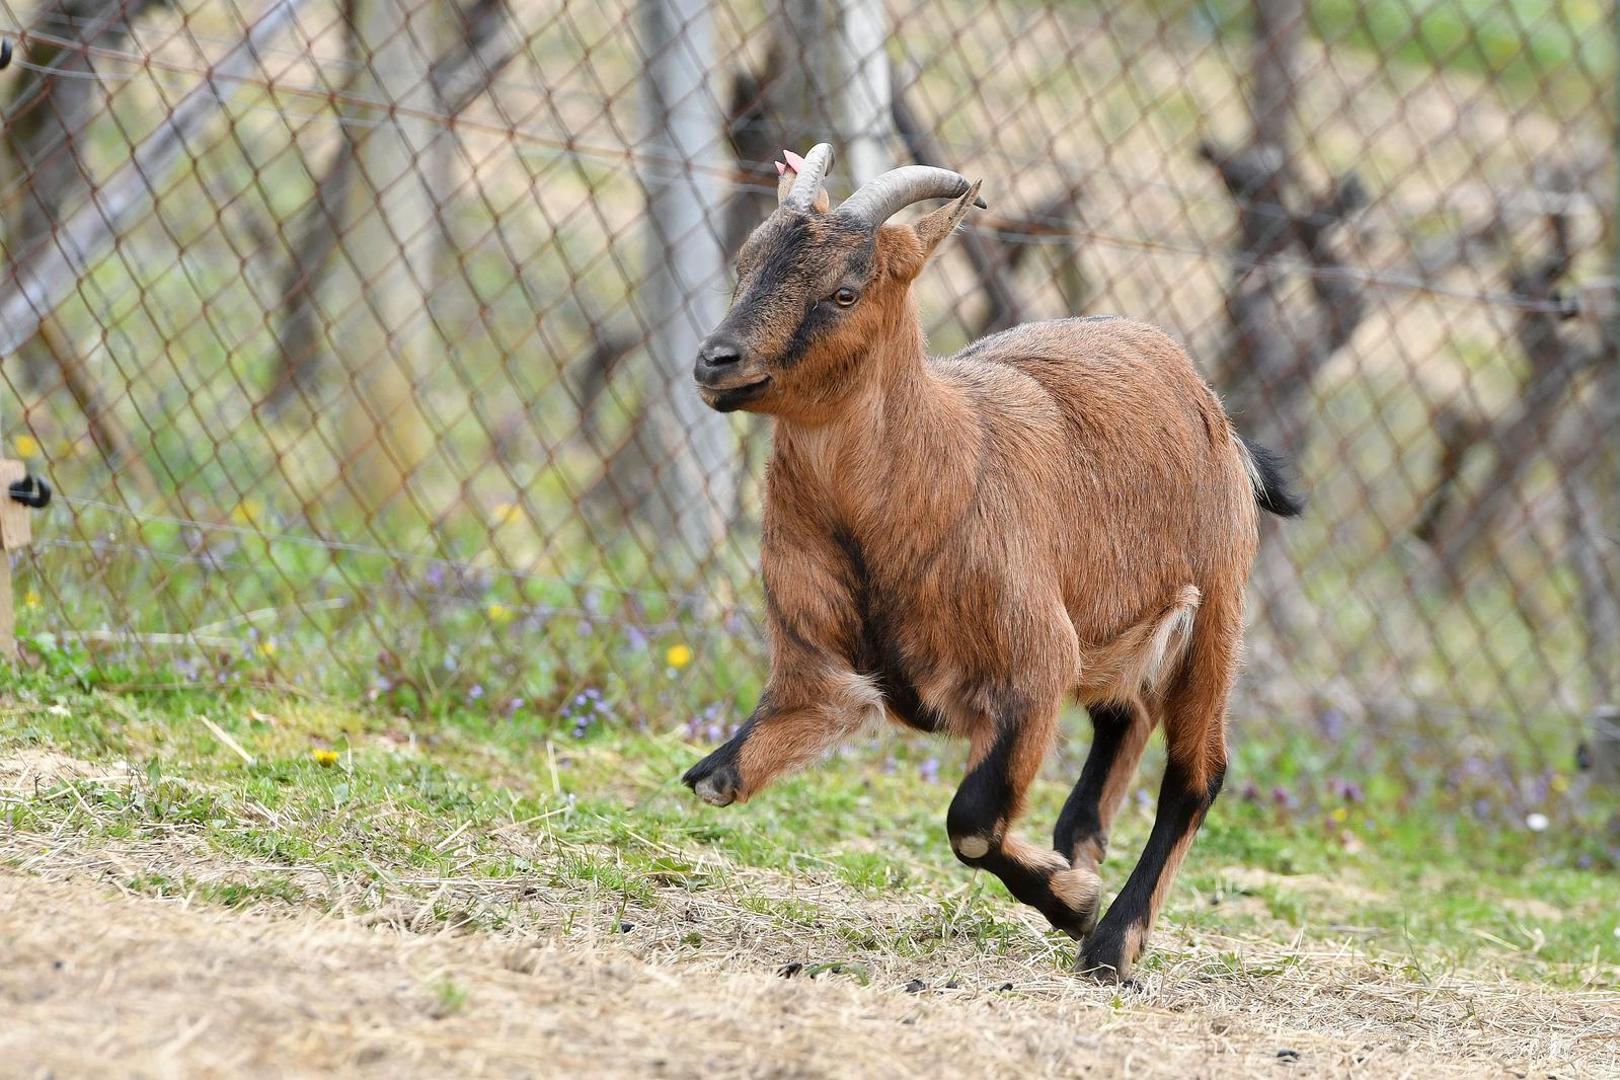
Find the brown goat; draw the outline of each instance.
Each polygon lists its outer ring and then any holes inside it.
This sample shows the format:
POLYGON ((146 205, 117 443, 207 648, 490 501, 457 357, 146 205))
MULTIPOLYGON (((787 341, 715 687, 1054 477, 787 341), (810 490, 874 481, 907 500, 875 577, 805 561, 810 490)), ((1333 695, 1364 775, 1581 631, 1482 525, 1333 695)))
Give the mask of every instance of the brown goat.
POLYGON ((1123 980, 1138 957, 1184 853, 1220 787, 1226 765, 1225 711, 1241 648, 1244 589, 1257 544, 1257 505, 1286 516, 1299 512, 1271 455, 1241 439, 1185 352, 1159 329, 1118 318, 1081 318, 1029 324, 978 341, 951 358, 929 359, 910 284, 977 201, 978 186, 947 170, 911 165, 874 179, 834 211, 821 185, 832 151, 825 143, 781 170, 780 205, 739 251, 734 306, 701 348, 694 377, 711 407, 767 413, 776 419, 766 486, 762 562, 772 654, 767 689, 736 736, 686 773, 684 782, 717 806, 747 799, 784 771, 805 765, 880 714, 920 730, 966 737, 970 767, 947 812, 949 841, 961 862, 988 870, 1082 945, 1081 969, 1123 980), (1100 876, 1110 826, 1155 724, 1165 729, 1169 758, 1152 833, 1138 865, 1099 925, 1100 876), (1048 851, 1012 835, 1031 781, 1056 739, 1061 704, 1072 695, 1088 708, 1096 735, 1048 851), (930 197, 953 200, 909 226, 884 224, 900 208, 930 197))

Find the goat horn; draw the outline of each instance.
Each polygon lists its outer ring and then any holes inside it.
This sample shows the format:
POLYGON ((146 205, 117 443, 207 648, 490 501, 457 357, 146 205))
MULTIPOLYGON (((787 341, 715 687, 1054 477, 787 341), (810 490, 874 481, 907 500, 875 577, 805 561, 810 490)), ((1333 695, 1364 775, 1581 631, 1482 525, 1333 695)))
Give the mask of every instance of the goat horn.
MULTIPOLYGON (((878 227, 899 210, 914 203, 929 199, 962 197, 973 185, 960 174, 946 169, 921 165, 907 165, 886 172, 870 180, 840 205, 838 213, 856 218, 873 228, 878 227)), ((974 204, 982 209, 988 207, 983 198, 977 198, 974 204)))
POLYGON ((825 175, 831 164, 833 152, 831 144, 821 143, 814 146, 804 158, 797 170, 797 177, 781 205, 800 213, 810 213, 814 206, 825 175))

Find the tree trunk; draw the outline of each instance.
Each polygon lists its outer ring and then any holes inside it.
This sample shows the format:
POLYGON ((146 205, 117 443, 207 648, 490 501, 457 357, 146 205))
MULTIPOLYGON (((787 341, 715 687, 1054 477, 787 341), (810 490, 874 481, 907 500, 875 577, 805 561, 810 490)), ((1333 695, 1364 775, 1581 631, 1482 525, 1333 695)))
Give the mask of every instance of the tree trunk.
POLYGON ((800 59, 785 75, 789 82, 785 99, 796 107, 791 134, 801 145, 791 147, 801 153, 816 142, 829 141, 845 156, 848 175, 856 186, 892 167, 889 137, 891 122, 889 58, 886 51, 887 17, 881 0, 784 0, 783 14, 792 56, 800 59))
MULTIPOLYGON (((437 132, 435 123, 399 112, 374 114, 375 124, 356 138, 355 161, 360 181, 350 186, 345 216, 342 298, 327 307, 348 312, 338 330, 353 396, 342 418, 346 473, 355 499, 373 513, 397 495, 426 457, 432 433, 417 400, 418 383, 436 339, 426 308, 432 290, 434 242, 438 227, 433 193, 420 167, 437 132)), ((429 73, 444 50, 442 43, 457 25, 441 0, 359 0, 356 36, 367 63, 357 78, 357 96, 432 115, 438 104, 429 73)))
POLYGON ((720 235, 725 194, 720 144, 721 120, 716 99, 704 80, 714 61, 708 0, 637 0, 646 99, 652 129, 642 179, 647 195, 647 275, 636 301, 651 359, 647 407, 634 437, 656 480, 640 510, 654 535, 676 540, 657 549, 666 562, 682 570, 702 567, 717 551, 737 510, 736 443, 728 420, 705 406, 691 385, 691 368, 701 340, 723 317, 726 271, 720 235))
MULTIPOLYGON (((1560 456, 1564 462, 1567 528, 1566 538, 1572 570, 1579 592, 1579 609, 1584 631, 1585 666, 1590 683, 1591 705, 1586 718, 1588 757, 1595 783, 1610 800, 1620 797, 1620 444, 1620 370, 1615 367, 1612 351, 1592 392, 1590 411, 1569 416, 1560 456)), ((1611 818, 1611 828, 1620 839, 1620 812, 1611 818)))
MULTIPOLYGON (((348 124, 337 124, 337 144, 317 182, 312 198, 300 211, 287 267, 283 275, 278 333, 279 355, 274 381, 265 395, 264 404, 271 415, 279 414, 298 395, 309 391, 327 353, 319 301, 338 246, 355 172, 355 140, 348 124)), ((351 96, 364 58, 357 39, 357 0, 344 0, 343 13, 345 28, 343 57, 348 73, 339 85, 339 93, 351 96)))
MULTIPOLYGON (((1364 192, 1352 173, 1340 178, 1332 189, 1297 207, 1292 128, 1297 82, 1297 53, 1305 25, 1305 0, 1254 0, 1255 37, 1249 86, 1250 134, 1248 145, 1230 153, 1204 143, 1199 152, 1218 172, 1236 207, 1237 232, 1227 292, 1229 332, 1215 375, 1237 424, 1246 434, 1275 451, 1297 460, 1304 447, 1315 378, 1333 355, 1348 342, 1366 309, 1359 286, 1338 273, 1343 267, 1331 244, 1333 230, 1364 202, 1364 192), (1296 247, 1311 267, 1312 317, 1295 319, 1284 301, 1289 271, 1278 258, 1296 247)), ((1320 669, 1328 664, 1298 570, 1283 550, 1276 522, 1262 521, 1262 553, 1254 570, 1253 587, 1262 614, 1254 639, 1256 658, 1281 667, 1320 669)))

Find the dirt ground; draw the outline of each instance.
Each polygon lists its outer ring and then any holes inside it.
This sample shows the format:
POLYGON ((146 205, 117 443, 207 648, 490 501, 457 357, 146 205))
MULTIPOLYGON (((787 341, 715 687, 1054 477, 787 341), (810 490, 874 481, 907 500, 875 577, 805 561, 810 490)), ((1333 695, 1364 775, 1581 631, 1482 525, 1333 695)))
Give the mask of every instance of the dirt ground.
MULTIPOLYGON (((0 873, 0 1075, 29 1077, 95 1075, 294 1075, 823 1076, 1129 1075, 1134 1076, 1620 1076, 1620 995, 1542 991, 1521 985, 1407 980, 1352 956, 1298 954, 1224 978, 1180 976, 1174 967, 1127 991, 1092 987, 1051 966, 1029 968, 1009 959, 965 971, 926 960, 871 974, 868 986, 836 973, 784 975, 774 956, 749 955, 746 931, 732 936, 737 946, 682 963, 630 933, 536 937, 411 929, 297 912, 236 911, 122 892, 91 872, 42 875, 0 873)), ((723 914, 703 931, 724 940, 723 914)))
MULTIPOLYGON (((871 897, 834 880, 735 866, 719 887, 672 880, 649 901, 630 907, 614 892, 531 879, 413 878, 396 868, 386 900, 314 866, 264 865, 222 854, 182 826, 126 839, 0 829, 0 1077, 231 1075, 813 1077, 920 1076, 1620 1076, 1620 992, 1549 989, 1482 975, 1424 974, 1402 959, 1300 940, 1232 939, 1165 926, 1153 942, 1169 961, 1130 988, 1099 987, 1068 972, 1060 946, 1037 928, 998 950, 969 933, 952 934, 926 950, 868 946, 841 967, 817 961, 852 956, 851 941, 897 941, 934 897, 871 897), (298 902, 259 897, 239 908, 201 901, 198 888, 251 880, 269 868, 298 884, 298 902), (793 926, 772 911, 796 902, 814 907, 816 919, 793 926), (153 882, 188 881, 178 894, 153 882)), ((0 794, 13 800, 65 776, 128 782, 134 771, 94 765, 55 753, 23 751, 0 760, 0 794)), ((554 843, 524 850, 536 860, 571 857, 554 843)))

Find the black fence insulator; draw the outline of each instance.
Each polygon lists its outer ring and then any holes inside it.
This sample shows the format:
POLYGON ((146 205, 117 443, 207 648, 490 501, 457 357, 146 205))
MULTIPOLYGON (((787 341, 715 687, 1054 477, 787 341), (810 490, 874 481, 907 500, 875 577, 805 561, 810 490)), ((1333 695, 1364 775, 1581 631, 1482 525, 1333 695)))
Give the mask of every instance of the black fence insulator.
POLYGON ((53 493, 51 487, 44 479, 28 474, 21 480, 14 482, 9 489, 10 498, 32 508, 43 508, 50 504, 53 493))
POLYGON ((0 39, 0 70, 5 69, 10 63, 12 56, 12 47, 9 40, 0 39))

